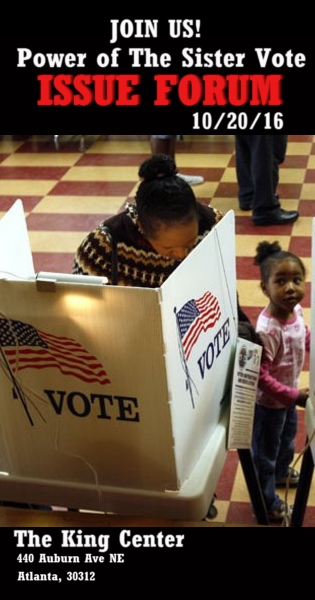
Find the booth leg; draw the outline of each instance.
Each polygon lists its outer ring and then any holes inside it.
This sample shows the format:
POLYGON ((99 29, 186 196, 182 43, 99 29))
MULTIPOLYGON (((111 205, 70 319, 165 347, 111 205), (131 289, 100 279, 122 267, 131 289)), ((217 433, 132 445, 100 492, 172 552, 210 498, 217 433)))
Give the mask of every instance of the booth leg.
POLYGON ((252 456, 251 451, 246 449, 239 449, 238 452, 239 458, 243 471, 249 493, 254 511, 258 524, 263 525, 269 525, 269 521, 264 500, 252 456))
POLYGON ((296 492, 292 515, 291 520, 290 527, 302 527, 311 483, 314 470, 314 463, 311 448, 308 448, 305 453, 302 462, 299 481, 298 486, 296 492))

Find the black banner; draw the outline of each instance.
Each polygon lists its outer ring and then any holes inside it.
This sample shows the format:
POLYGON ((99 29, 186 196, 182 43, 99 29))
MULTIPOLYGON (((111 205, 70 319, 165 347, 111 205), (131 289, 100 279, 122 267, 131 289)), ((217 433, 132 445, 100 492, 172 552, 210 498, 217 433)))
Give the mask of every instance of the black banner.
MULTIPOLYGON (((75 591, 80 583, 89 584, 89 589, 99 589, 100 584, 115 582, 116 586, 125 582, 128 575, 131 582, 138 586, 148 580, 149 572, 156 576, 156 580, 148 582, 155 588, 166 581, 159 575, 161 567, 165 567, 180 579, 184 572, 189 573, 193 564, 205 564, 205 551, 210 542, 219 539, 215 532, 222 531, 222 527, 214 528, 203 527, 171 528, 116 528, 82 528, 67 526, 42 528, 38 527, 12 528, 3 528, 1 534, 2 547, 6 548, 5 555, 5 565, 2 576, 2 585, 9 584, 11 589, 16 584, 25 591, 33 583, 49 584, 54 583, 68 584, 69 590, 75 591)), ((212 552, 209 557, 207 549, 208 559, 211 559, 212 567, 221 563, 221 557, 212 552)))
POLYGON ((2 78, 2 91, 0 101, 3 133, 37 134, 55 131, 87 134, 95 133, 114 134, 134 133, 146 134, 152 129, 162 134, 168 128, 188 134, 218 134, 283 132, 293 134, 305 134, 310 132, 314 124, 314 113, 311 88, 314 65, 313 39, 309 36, 301 37, 247 37, 211 36, 208 19, 172 19, 165 17, 153 19, 103 19, 101 36, 55 37, 2 36, 0 57, 2 78))

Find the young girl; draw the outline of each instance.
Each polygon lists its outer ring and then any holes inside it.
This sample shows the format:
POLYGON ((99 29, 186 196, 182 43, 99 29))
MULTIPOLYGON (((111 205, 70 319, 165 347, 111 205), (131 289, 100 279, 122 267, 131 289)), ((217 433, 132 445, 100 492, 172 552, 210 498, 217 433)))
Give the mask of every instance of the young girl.
POLYGON ((294 440, 297 429, 297 416, 296 405, 304 407, 309 394, 309 389, 299 389, 299 377, 304 364, 305 350, 309 350, 310 342, 310 332, 304 321, 300 304, 305 294, 305 280, 306 274, 304 264, 296 255, 282 250, 278 242, 270 243, 265 241, 259 244, 256 251, 255 264, 260 265, 261 279, 261 287, 268 300, 268 305, 259 315, 256 328, 263 345, 263 353, 258 388, 253 437, 253 454, 261 487, 270 521, 281 521, 288 513, 288 508, 276 492, 276 486, 284 484, 289 477, 290 485, 298 485, 299 472, 289 468, 294 456, 294 440))

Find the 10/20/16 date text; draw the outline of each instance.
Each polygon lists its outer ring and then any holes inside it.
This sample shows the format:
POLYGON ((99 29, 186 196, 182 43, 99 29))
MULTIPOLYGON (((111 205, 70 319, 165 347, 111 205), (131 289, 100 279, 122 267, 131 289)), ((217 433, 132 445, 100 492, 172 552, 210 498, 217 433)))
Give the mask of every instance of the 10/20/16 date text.
POLYGON ((284 125, 284 120, 283 113, 279 112, 273 113, 269 112, 265 113, 260 112, 251 116, 244 112, 237 113, 232 111, 222 112, 219 115, 208 112, 197 112, 193 113, 193 130, 220 131, 253 131, 257 128, 265 130, 275 130, 279 131, 283 129, 284 125))

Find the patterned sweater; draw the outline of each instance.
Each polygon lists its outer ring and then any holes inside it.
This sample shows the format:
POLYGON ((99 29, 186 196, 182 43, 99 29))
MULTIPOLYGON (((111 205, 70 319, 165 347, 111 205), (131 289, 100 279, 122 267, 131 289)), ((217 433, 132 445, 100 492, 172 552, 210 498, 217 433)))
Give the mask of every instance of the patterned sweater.
MULTIPOLYGON (((162 256, 155 251, 140 231, 136 223, 137 217, 135 206, 127 203, 125 210, 101 223, 94 231, 90 232, 82 242, 77 250, 74 261, 73 274, 107 276, 109 283, 113 283, 113 245, 116 245, 117 267, 118 274, 117 285, 154 288, 160 286, 175 269, 179 265, 179 261, 162 256)), ((211 207, 198 203, 199 223, 199 233, 196 244, 202 240, 222 217, 222 214, 211 207)))

